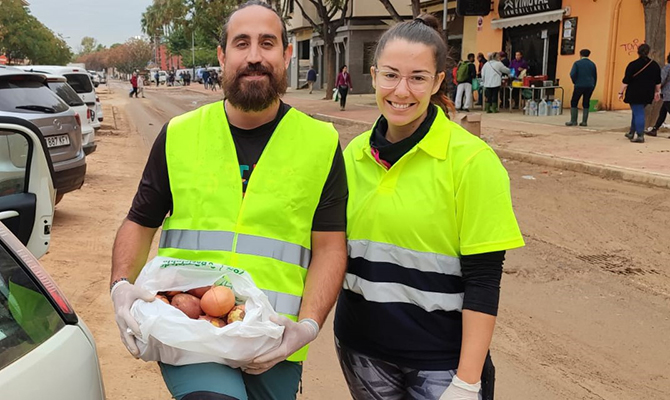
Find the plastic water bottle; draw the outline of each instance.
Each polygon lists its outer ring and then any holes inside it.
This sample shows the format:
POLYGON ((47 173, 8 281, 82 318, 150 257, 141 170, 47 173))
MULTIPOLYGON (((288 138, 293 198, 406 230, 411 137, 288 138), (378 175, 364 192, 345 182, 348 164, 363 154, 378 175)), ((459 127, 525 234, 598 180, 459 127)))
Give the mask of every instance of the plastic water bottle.
POLYGON ((548 116, 548 105, 544 98, 540 101, 538 108, 538 116, 548 116))
POLYGON ((560 99, 556 98, 552 103, 552 115, 560 115, 562 110, 562 104, 560 99))
POLYGON ((538 110, 538 104, 536 101, 532 100, 529 103, 529 115, 532 116, 537 116, 538 110))

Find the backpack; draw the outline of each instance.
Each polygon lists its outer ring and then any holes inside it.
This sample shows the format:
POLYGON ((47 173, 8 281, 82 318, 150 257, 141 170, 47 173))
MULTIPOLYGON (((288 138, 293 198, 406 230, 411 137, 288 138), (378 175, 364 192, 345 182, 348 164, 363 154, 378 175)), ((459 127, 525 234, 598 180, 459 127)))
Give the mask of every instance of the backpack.
POLYGON ((456 77, 456 79, 459 83, 463 83, 464 82, 469 81, 470 77, 469 68, 470 63, 467 61, 462 61, 458 66, 456 77))

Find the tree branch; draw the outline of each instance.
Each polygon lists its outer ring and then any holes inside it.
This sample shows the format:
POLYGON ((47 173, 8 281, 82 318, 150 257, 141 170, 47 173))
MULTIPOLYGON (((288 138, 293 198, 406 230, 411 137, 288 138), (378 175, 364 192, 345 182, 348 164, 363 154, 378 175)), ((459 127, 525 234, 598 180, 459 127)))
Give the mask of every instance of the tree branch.
POLYGON ((399 15, 397 11, 394 7, 390 0, 379 0, 384 6, 387 10, 394 21, 398 22, 402 22, 403 18, 399 15))
MULTIPOLYGON (((318 32, 322 34, 320 26, 315 22, 309 16, 304 9, 300 1, 298 0, 294 2, 297 4, 301 11, 302 16, 306 19, 307 19, 314 29, 318 31, 318 32)), ((308 1, 312 2, 312 0, 308 1)))

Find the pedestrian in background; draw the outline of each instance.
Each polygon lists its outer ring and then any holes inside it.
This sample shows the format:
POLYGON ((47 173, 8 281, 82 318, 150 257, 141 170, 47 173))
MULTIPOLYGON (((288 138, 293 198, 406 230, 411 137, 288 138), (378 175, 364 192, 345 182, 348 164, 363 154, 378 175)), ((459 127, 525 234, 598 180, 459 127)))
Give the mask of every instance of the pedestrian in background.
POLYGON ((205 69, 202 73, 202 80, 204 87, 204 89, 208 89, 210 74, 209 70, 205 69))
POLYGON ((666 115, 670 112, 670 52, 666 59, 666 64, 661 71, 661 96, 663 101, 663 105, 659 111, 659 115, 655 124, 646 133, 650 136, 657 136, 657 132, 663 125, 666 119, 666 115))
MULTIPOLYGON (((510 62, 509 68, 511 72, 510 76, 515 79, 521 79, 524 75, 528 73, 529 66, 527 62, 523 57, 523 52, 518 50, 515 54, 515 58, 510 62)), ((512 90, 511 99, 512 105, 514 109, 518 109, 520 107, 519 100, 521 93, 520 88, 513 88, 512 90)))
POLYGON ((499 53, 494 52, 490 55, 489 60, 483 67, 481 72, 486 104, 484 109, 488 113, 498 113, 498 104, 499 94, 502 83, 502 76, 510 73, 510 69, 504 66, 499 59, 499 53))
POLYGON ((138 91, 138 79, 137 72, 133 72, 130 81, 132 88, 129 94, 129 97, 133 97, 134 94, 137 99, 138 91))
POLYGON ((573 94, 571 100, 570 121, 565 123, 567 127, 577 125, 578 113, 578 105, 580 97, 582 98, 582 105, 583 109, 582 122, 578 124, 581 126, 587 126, 591 96, 597 83, 597 66, 588 58, 590 55, 590 50, 583 48, 580 52, 581 59, 575 62, 571 69, 570 76, 574 86, 573 94))
POLYGON ((457 73, 457 78, 458 84, 455 102, 455 106, 457 110, 461 110, 467 112, 472 105, 472 83, 475 78, 476 80, 476 68, 474 64, 475 56, 473 53, 469 53, 466 60, 462 61, 458 66, 457 73))
POLYGON ((508 68, 510 67, 510 61, 508 57, 507 58, 507 53, 504 51, 500 51, 499 53, 501 64, 502 62, 504 66, 508 68))
POLYGON ((223 67, 225 100, 212 103, 171 119, 160 132, 152 148, 131 208, 116 236, 112 259, 112 298, 122 340, 130 352, 137 358, 139 353, 131 328, 139 329, 129 310, 136 299, 154 301, 154 295, 132 283, 146 262, 154 235, 162 224, 158 255, 187 260, 204 260, 246 270, 259 289, 266 293, 273 309, 282 316, 269 318, 284 327, 280 345, 238 369, 214 362, 180 365, 158 364, 168 390, 176 400, 288 400, 296 398, 309 345, 315 339, 340 291, 346 267, 345 217, 347 196, 346 175, 337 133, 331 124, 316 120, 281 101, 287 87, 287 68, 292 56, 285 24, 278 13, 261 0, 250 0, 229 15, 224 25, 216 56, 223 67), (267 72, 263 79, 248 79, 260 69, 267 72))
POLYGON ((155 79, 157 88, 160 85, 159 74, 158 70, 155 74, 155 79))
POLYGON ((348 74, 348 69, 346 65, 343 65, 340 69, 336 82, 336 87, 338 88, 340 100, 340 110, 344 112, 346 105, 346 100, 348 92, 353 89, 349 72, 348 74))
POLYGON ((624 135, 632 142, 637 143, 644 143, 645 114, 644 111, 646 105, 650 104, 654 101, 659 101, 661 92, 661 73, 660 66, 653 60, 648 57, 650 50, 650 46, 646 43, 639 46, 637 52, 639 57, 635 60, 629 63, 626 69, 621 88, 618 94, 619 99, 630 105, 632 112, 632 118, 630 132, 624 135))
POLYGON ((315 69, 314 69, 312 65, 310 65, 310 68, 307 73, 307 81, 309 90, 309 94, 312 94, 313 90, 313 86, 317 78, 317 74, 315 69))
MULTIPOLYGON (((487 60, 483 53, 479 52, 477 56, 478 65, 477 74, 477 78, 481 78, 481 74, 483 66, 486 64, 487 60)), ((483 94, 483 86, 484 85, 480 84, 477 90, 478 93, 476 106, 477 105, 483 105, 484 101, 483 94)))
POLYGON ((447 71, 447 47, 438 30, 440 25, 435 17, 425 14, 414 20, 396 24, 379 38, 371 71, 377 104, 381 113, 373 128, 353 139, 345 151, 345 163, 350 196, 347 209, 348 269, 335 313, 334 331, 338 357, 352 397, 356 400, 408 399, 421 400, 479 400, 481 385, 483 400, 491 399, 491 366, 488 351, 495 324, 505 251, 525 245, 512 210, 509 176, 494 151, 484 142, 447 118, 446 112, 454 107, 445 94, 447 71))
POLYGON ((145 83, 145 79, 143 74, 139 74, 139 75, 137 78, 137 88, 138 94, 141 94, 142 98, 145 98, 144 89, 145 83))
POLYGON ((216 70, 213 70, 210 76, 210 87, 212 91, 216 91, 219 84, 219 76, 216 70))

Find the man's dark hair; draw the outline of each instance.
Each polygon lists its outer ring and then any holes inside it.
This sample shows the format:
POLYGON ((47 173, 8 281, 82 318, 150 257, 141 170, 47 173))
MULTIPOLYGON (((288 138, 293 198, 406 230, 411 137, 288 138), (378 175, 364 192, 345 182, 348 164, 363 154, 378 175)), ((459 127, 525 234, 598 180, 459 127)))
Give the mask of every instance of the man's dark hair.
POLYGON ((647 44, 645 43, 639 46, 637 51, 638 55, 642 57, 646 57, 648 56, 650 51, 650 46, 647 44))
POLYGON ((470 60, 474 60, 475 58, 475 57, 474 53, 470 53, 467 55, 467 59, 470 60))
POLYGON ((228 34, 227 30, 229 22, 232 17, 236 12, 248 7, 253 6, 260 6, 265 8, 274 12, 279 19, 281 23, 282 29, 281 37, 284 51, 288 46, 288 36, 286 26, 284 21, 279 14, 272 6, 265 2, 261 0, 249 0, 242 4, 234 11, 227 17, 222 28, 220 39, 220 44, 225 54, 228 34))
POLYGON ((522 51, 518 50, 514 53, 517 53, 521 55, 523 58, 524 54, 522 51))
POLYGON ((589 57, 591 52, 587 49, 583 49, 581 50, 580 51, 580 56, 583 57, 589 57))

